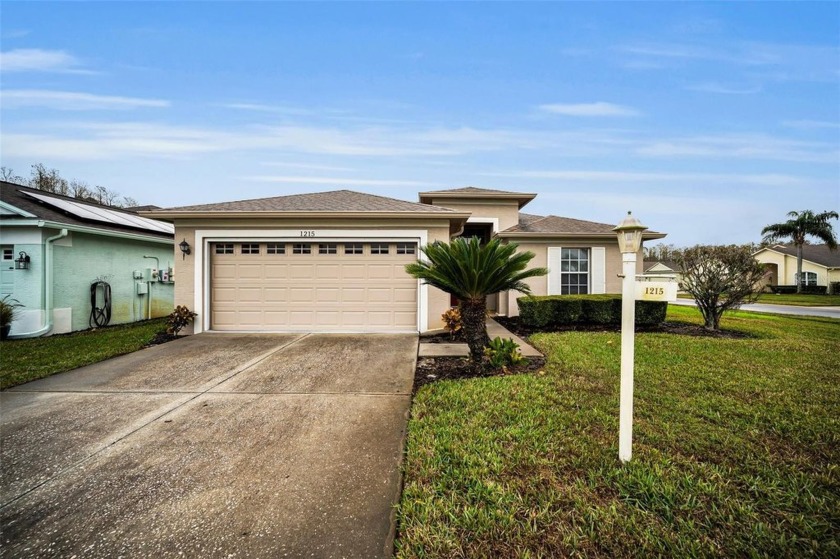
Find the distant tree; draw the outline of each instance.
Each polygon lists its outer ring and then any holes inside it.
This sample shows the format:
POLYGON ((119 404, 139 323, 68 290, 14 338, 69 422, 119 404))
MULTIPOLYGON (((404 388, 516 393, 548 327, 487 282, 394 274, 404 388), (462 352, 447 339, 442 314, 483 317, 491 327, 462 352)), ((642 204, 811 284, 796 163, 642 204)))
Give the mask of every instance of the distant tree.
POLYGON ((31 166, 31 176, 29 182, 29 186, 43 191, 63 195, 70 195, 69 184, 67 180, 61 177, 58 169, 48 169, 42 162, 31 166))
POLYGON ((548 271, 544 268, 527 268, 528 263, 536 256, 530 252, 516 252, 518 247, 515 243, 504 244, 497 238, 483 244, 477 236, 470 238, 457 238, 448 243, 436 242, 420 249, 428 258, 405 266, 407 273, 420 280, 458 298, 464 335, 470 350, 470 361, 476 366, 482 362, 484 347, 489 341, 486 329, 486 300, 488 295, 504 291, 513 290, 528 294, 531 290, 524 280, 531 277, 547 275, 548 271))
POLYGON ((0 179, 17 184, 24 184, 32 188, 48 192, 115 207, 138 206, 138 202, 132 197, 122 196, 118 193, 102 186, 91 187, 88 183, 74 179, 68 180, 62 177, 57 169, 47 167, 42 162, 31 166, 31 177, 27 180, 14 173, 13 169, 4 166, 0 168, 0 179))
POLYGON ((753 258, 752 251, 748 245, 710 246, 699 245, 680 251, 676 259, 683 277, 681 284, 683 289, 693 297, 704 319, 705 329, 718 330, 723 312, 739 308, 743 303, 754 301, 761 289, 760 283, 766 272, 765 267, 753 258))
POLYGON ((680 251, 675 245, 671 244, 658 243, 656 246, 644 247, 644 259, 661 261, 666 260, 674 260, 676 255, 680 251))
POLYGON ((837 250, 838 242, 830 220, 838 218, 838 213, 834 211, 827 211, 817 214, 809 210, 805 210, 800 212, 792 211, 787 214, 791 219, 784 222, 768 225, 761 231, 765 242, 774 243, 784 239, 790 239, 797 249, 797 268, 796 281, 798 294, 802 289, 802 279, 803 247, 807 242, 807 237, 814 237, 825 243, 830 250, 837 250))
POLYGON ((14 173, 13 169, 3 166, 0 169, 0 179, 7 182, 18 184, 22 184, 26 181, 24 178, 14 173))

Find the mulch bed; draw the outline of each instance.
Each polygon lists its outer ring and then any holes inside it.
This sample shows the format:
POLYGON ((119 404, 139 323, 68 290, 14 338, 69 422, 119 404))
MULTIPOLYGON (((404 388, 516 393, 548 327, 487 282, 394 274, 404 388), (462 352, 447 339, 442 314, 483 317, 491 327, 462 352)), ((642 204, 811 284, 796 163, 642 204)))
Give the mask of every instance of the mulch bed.
POLYGON ((545 358, 528 358, 527 362, 507 370, 493 369, 487 366, 475 368, 471 367, 468 358, 452 357, 418 358, 413 387, 413 394, 424 385, 443 380, 494 377, 536 372, 542 369, 545 363, 545 358))
POLYGON ((181 336, 170 334, 164 331, 158 331, 155 335, 149 342, 145 347, 149 347, 166 343, 180 338, 181 336))
MULTIPOLYGON (((567 332, 571 331, 590 332, 621 332, 621 325, 583 324, 554 326, 549 329, 532 328, 522 324, 518 317, 493 317, 496 321, 512 332, 524 339, 533 334, 547 332, 567 332)), ((723 330, 713 331, 707 330, 701 325, 679 322, 666 322, 656 326, 636 326, 636 332, 665 333, 669 334, 716 338, 752 338, 753 336, 743 332, 732 330, 723 330)))

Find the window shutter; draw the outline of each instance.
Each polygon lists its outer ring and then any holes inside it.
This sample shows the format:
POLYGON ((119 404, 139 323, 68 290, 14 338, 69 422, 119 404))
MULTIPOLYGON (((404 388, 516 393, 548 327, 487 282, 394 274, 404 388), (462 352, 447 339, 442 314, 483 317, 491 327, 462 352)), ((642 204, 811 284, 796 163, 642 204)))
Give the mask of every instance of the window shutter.
POLYGON ((591 272, 591 293, 596 294, 602 294, 606 293, 606 252, 605 247, 591 247, 590 253, 591 257, 591 262, 590 266, 591 272))
POLYGON ((547 260, 549 269, 548 278, 548 295, 557 295, 561 294, 561 267, 560 263, 561 259, 561 247, 549 247, 547 260))

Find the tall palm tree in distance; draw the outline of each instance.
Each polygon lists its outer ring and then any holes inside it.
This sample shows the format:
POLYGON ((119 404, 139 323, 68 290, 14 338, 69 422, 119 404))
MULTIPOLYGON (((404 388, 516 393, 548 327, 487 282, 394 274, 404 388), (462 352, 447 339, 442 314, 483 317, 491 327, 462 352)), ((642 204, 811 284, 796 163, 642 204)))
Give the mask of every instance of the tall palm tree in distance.
POLYGON ((459 301, 464 334, 470 350, 470 360, 475 365, 480 364, 488 337, 486 331, 486 296, 502 291, 513 290, 529 295, 530 289, 524 279, 545 275, 549 272, 544 268, 525 269, 535 255, 530 252, 517 253, 517 244, 502 244, 500 239, 493 239, 483 245, 478 237, 471 238, 456 238, 449 243, 435 242, 421 249, 428 260, 420 260, 406 266, 407 273, 429 285, 455 296, 459 301))
POLYGON ((802 276, 803 246, 807 241, 806 237, 810 236, 818 239, 825 243, 831 251, 837 249, 838 243, 830 220, 838 218, 838 213, 834 211, 827 211, 817 214, 809 210, 805 210, 800 212, 792 211, 787 214, 791 219, 784 222, 768 225, 761 231, 765 242, 772 243, 789 238, 797 248, 797 293, 801 293, 802 287, 802 276))

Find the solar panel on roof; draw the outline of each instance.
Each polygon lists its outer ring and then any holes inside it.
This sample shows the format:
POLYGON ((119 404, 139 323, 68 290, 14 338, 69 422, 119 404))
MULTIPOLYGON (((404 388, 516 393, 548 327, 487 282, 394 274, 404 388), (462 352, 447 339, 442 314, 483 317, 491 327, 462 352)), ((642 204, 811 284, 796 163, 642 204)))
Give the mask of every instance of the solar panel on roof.
POLYGON ((27 195, 65 212, 83 219, 140 229, 156 231, 170 234, 174 234, 174 225, 133 214, 95 206, 77 201, 64 200, 41 194, 26 192, 27 195))

